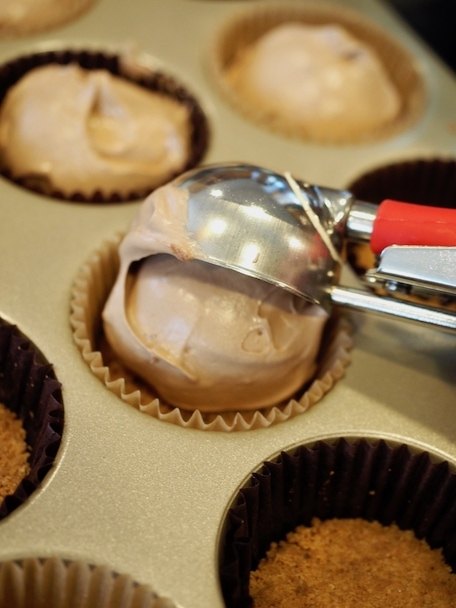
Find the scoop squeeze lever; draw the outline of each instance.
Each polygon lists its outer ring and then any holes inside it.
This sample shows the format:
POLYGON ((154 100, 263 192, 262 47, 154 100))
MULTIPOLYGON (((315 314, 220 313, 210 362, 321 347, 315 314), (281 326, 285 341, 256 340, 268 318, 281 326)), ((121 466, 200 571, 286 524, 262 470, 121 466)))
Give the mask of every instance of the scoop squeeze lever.
POLYGON ((374 253, 379 254, 387 247, 391 245, 426 246, 437 246, 452 247, 456 246, 456 209, 441 208, 386 199, 378 205, 354 200, 347 219, 348 230, 347 234, 348 240, 369 240, 371 249, 374 253))
MULTIPOLYGON (((238 271, 281 287, 329 310, 335 305, 421 323, 452 331, 456 331, 456 312, 418 305, 396 299, 375 295, 369 291, 339 286, 343 263, 340 256, 346 240, 373 240, 376 251, 387 253, 389 249, 406 249, 411 245, 443 248, 443 266, 433 278, 431 266, 418 273, 421 287, 434 293, 436 284, 445 297, 456 297, 456 210, 424 210, 422 206, 388 201, 379 206, 356 200, 350 192, 310 184, 254 165, 229 163, 197 168, 182 175, 173 182, 176 187, 184 191, 187 202, 187 230, 195 244, 194 258, 238 271)), ((410 256, 392 264, 395 280, 408 282, 407 267, 410 256)))

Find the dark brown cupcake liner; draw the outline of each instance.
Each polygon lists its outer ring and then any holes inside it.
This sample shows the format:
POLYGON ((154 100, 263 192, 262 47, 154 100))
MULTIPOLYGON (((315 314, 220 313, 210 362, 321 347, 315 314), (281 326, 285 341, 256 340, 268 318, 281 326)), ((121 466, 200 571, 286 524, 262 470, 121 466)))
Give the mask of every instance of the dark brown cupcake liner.
POLYGON ((9 408, 21 420, 26 433, 26 442, 30 450, 29 461, 29 472, 19 485, 14 493, 6 497, 0 504, 0 520, 26 501, 31 494, 39 487, 52 467, 60 444, 63 430, 64 412, 60 385, 51 366, 37 348, 16 328, 0 318, 0 402, 9 408))
MULTIPOLYGON (((445 208, 456 208, 456 159, 434 157, 403 160, 386 164, 371 170, 354 179, 347 187, 357 199, 378 204, 387 199, 445 208)), ((347 261, 357 274, 361 276, 376 265, 376 257, 372 252, 368 244, 360 243, 347 243, 346 250, 347 261)), ((447 307, 451 302, 436 297, 432 302, 437 306, 447 307)), ((425 298, 414 295, 405 299, 421 302, 430 301, 425 298)))
POLYGON ((190 153, 186 163, 179 171, 167 176, 163 181, 152 188, 144 188, 132 191, 125 195, 115 191, 107 194, 98 189, 89 196, 77 191, 67 193, 59 189, 45 190, 38 184, 16 177, 6 168, 0 169, 0 175, 22 187, 42 195, 61 200, 84 203, 114 203, 140 200, 146 197, 152 190, 181 173, 198 165, 204 156, 209 144, 209 125, 202 107, 194 96, 171 76, 160 71, 153 71, 134 65, 134 61, 119 54, 93 50, 63 49, 61 50, 52 50, 20 56, 0 66, 0 104, 2 103, 7 91, 31 70, 49 64, 57 64, 61 65, 76 64, 87 70, 107 70, 112 74, 156 93, 161 94, 177 101, 187 108, 191 126, 190 153))
POLYGON ((76 605, 81 608, 165 608, 175 608, 175 604, 170 600, 159 596, 148 586, 137 583, 130 576, 110 570, 108 566, 94 565, 81 561, 72 561, 50 556, 50 558, 29 558, 0 562, 0 608, 65 608, 76 605))
POLYGON ((380 440, 337 438, 297 447, 265 462, 249 479, 237 495, 226 515, 220 543, 219 566, 220 581, 227 608, 252 606, 249 591, 249 573, 256 568, 272 542, 285 538, 286 534, 299 525, 309 525, 314 517, 324 520, 332 518, 360 518, 388 525, 395 523, 399 528, 413 530, 418 539, 425 539, 432 548, 441 548, 445 561, 456 571, 456 474, 453 465, 404 444, 380 440))
POLYGON ((371 170, 353 180, 347 188, 359 199, 378 204, 385 199, 390 198, 402 201, 448 208, 456 208, 456 159, 432 158, 418 158, 389 163, 371 170))

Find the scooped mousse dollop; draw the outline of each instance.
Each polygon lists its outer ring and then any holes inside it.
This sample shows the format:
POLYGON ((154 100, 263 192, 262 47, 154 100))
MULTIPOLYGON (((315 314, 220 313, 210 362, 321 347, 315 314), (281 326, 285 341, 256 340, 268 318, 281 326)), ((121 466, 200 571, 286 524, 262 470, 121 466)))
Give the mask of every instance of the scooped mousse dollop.
POLYGON ((351 138, 373 131, 393 121, 400 114, 401 100, 386 70, 374 51, 368 45, 357 39, 341 26, 335 24, 321 25, 287 22, 271 29, 258 39, 238 52, 226 70, 226 77, 229 84, 244 102, 263 111, 271 124, 287 126, 302 134, 317 138, 351 138))
POLYGON ((90 197, 96 190, 106 194, 114 192, 126 196, 132 191, 155 187, 169 180, 186 165, 190 147, 190 122, 188 109, 182 103, 168 96, 154 92, 112 74, 106 70, 86 70, 75 64, 64 65, 50 64, 30 71, 9 89, 0 109, 0 165, 16 179, 39 186, 42 191, 60 190, 68 195, 76 191, 90 197))
POLYGON ((251 410, 275 405, 289 398, 314 375, 323 330, 328 317, 323 308, 308 303, 294 295, 260 280, 200 260, 201 252, 186 227, 188 193, 171 183, 153 192, 144 202, 119 248, 120 266, 116 281, 103 311, 104 330, 111 347, 122 362, 155 389, 160 397, 168 403, 185 409, 212 412, 251 410))

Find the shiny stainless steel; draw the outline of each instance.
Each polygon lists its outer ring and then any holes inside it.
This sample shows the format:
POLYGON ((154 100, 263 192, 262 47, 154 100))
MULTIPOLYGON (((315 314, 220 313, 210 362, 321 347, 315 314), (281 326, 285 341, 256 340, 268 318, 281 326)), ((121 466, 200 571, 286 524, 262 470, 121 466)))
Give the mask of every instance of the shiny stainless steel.
POLYGON ((356 242, 367 242, 370 240, 373 230, 373 226, 377 211, 378 211, 378 205, 364 201, 354 200, 347 218, 345 235, 348 240, 356 242))
MULTIPOLYGON (((302 204, 297 198, 284 175, 254 165, 229 163, 214 165, 195 170, 182 176, 176 184, 188 193, 188 214, 187 227, 198 245, 197 257, 204 261, 235 270, 284 288, 311 302, 320 304, 329 310, 334 304, 347 308, 389 316, 420 323, 426 323, 438 328, 456 330, 456 314, 347 289, 335 288, 340 278, 341 264, 331 256, 326 245, 308 218, 302 204)), ((302 194, 318 217, 336 250, 341 251, 345 228, 354 200, 349 192, 313 186, 303 182, 297 182, 302 194)), ((371 217, 372 211, 364 204, 356 207, 357 213, 367 208, 371 217)), ((424 267, 427 275, 432 276, 432 264, 424 267)), ((420 258, 413 263, 413 252, 410 252, 413 267, 420 264, 420 258)), ((405 258, 404 273, 409 268, 405 258)))
MULTIPOLYGON (((284 175, 252 165, 230 163, 197 169, 185 175, 177 182, 177 186, 189 192, 188 207, 188 229, 198 244, 202 260, 233 269, 280 286, 312 302, 330 305, 327 287, 338 282, 341 268, 339 263, 332 258, 326 246, 305 213, 302 205, 297 199, 284 175)), ((345 223, 353 198, 349 192, 317 187, 297 181, 303 195, 320 220, 321 224, 338 252, 342 247, 345 223)))
POLYGON ((442 330, 456 331, 456 314, 431 307, 427 307, 405 302, 398 299, 382 297, 377 296, 371 293, 359 290, 336 287, 332 287, 330 291, 331 299, 332 303, 341 307, 358 311, 372 313, 383 316, 390 317, 395 317, 399 319, 416 323, 429 325, 442 330))
POLYGON ((403 290, 416 292, 425 295, 440 295, 452 298, 456 297, 456 247, 400 246, 392 246, 385 249, 380 256, 378 268, 366 272, 366 280, 372 284, 380 283, 390 291, 403 290))

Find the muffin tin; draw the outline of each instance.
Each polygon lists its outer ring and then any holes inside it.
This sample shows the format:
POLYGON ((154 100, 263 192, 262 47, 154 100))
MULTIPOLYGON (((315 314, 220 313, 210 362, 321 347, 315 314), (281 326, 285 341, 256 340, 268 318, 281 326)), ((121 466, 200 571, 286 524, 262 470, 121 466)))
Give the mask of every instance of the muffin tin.
MULTIPOLYGON (((65 415, 62 441, 53 468, 35 492, 0 523, 0 561, 52 556, 106 567, 147 585, 182 608, 223 607, 218 571, 220 542, 225 516, 238 490, 263 461, 294 446, 337 437, 384 439, 430 452, 437 459, 456 465, 456 374, 455 335, 371 316, 353 315, 354 343, 351 363, 344 376, 321 401, 305 413, 266 429, 235 432, 200 431, 160 421, 125 405, 92 374, 74 343, 69 319, 71 285, 85 261, 106 240, 125 230, 140 203, 92 204, 64 202, 38 195, 4 179, 0 181, 1 244, 0 271, 0 318, 18 326, 52 364, 62 388, 65 415)), ((217 30, 237 11, 263 4, 230 0, 170 0, 163 2, 100 0, 77 20, 46 34, 10 39, 0 43, 0 63, 35 52, 68 48, 135 49, 142 63, 158 68, 179 80, 198 99, 210 123, 210 145, 202 162, 244 161, 291 173, 313 183, 342 188, 381 165, 421 158, 453 158, 456 154, 456 131, 454 111, 456 84, 454 77, 391 11, 376 0, 342 2, 384 28, 413 54, 426 87, 426 107, 420 119, 412 127, 380 142, 332 146, 292 140, 268 131, 248 121, 227 103, 210 77, 209 56, 217 30)), ((343 279, 356 285, 356 275, 347 269, 343 279)))

